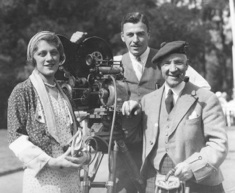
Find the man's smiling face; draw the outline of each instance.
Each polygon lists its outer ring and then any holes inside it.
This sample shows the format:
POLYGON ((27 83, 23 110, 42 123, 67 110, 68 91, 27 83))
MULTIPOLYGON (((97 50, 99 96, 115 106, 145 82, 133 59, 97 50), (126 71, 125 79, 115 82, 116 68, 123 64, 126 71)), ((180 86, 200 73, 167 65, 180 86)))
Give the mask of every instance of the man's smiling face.
POLYGON ((172 88, 173 88, 180 84, 184 79, 186 71, 188 67, 187 61, 187 57, 185 54, 175 53, 167 56, 161 61, 160 65, 162 73, 162 75, 168 85, 172 88))
POLYGON ((139 56, 144 53, 148 46, 148 41, 150 37, 149 34, 147 27, 144 23, 140 22, 136 23, 125 23, 123 26, 123 31, 121 32, 121 36, 123 43, 124 41, 129 51, 135 56, 139 56))

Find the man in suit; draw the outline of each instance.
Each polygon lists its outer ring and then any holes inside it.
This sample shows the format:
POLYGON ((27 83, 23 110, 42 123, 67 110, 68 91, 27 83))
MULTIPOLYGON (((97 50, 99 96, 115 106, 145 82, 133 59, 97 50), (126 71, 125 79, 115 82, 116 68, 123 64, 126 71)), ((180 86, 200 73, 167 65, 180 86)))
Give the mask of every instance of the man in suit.
MULTIPOLYGON (((137 12, 132 13, 129 13, 123 17, 121 24, 121 38, 127 48, 128 52, 121 56, 114 57, 114 61, 121 60, 124 68, 124 74, 129 90, 129 101, 125 101, 123 104, 123 108, 128 108, 130 101, 140 101, 143 96, 159 88, 163 85, 164 80, 161 75, 161 73, 156 64, 152 64, 151 60, 158 50, 149 47, 150 31, 149 21, 144 14, 137 12)), ((126 131, 126 136, 125 141, 129 151, 137 166, 140 170, 141 162, 142 146, 141 119, 140 114, 135 116, 123 117, 122 122, 123 130, 126 131)), ((117 186, 117 192, 122 193, 132 193, 136 192, 135 187, 131 181, 124 166, 122 153, 118 155, 117 172, 118 181, 117 186)), ((193 69, 190 66, 186 74, 192 79, 196 81, 197 85, 210 89, 210 85, 193 69)), ((76 32, 71 36, 71 41, 75 42, 85 35, 83 32, 76 32)))
MULTIPOLYGON (((154 192, 157 188, 155 183, 160 175, 166 175, 171 171, 174 176, 179 178, 179 180, 185 182, 186 188, 195 193, 224 193, 222 183, 223 177, 219 167, 226 157, 228 149, 227 144, 227 137, 225 129, 225 120, 221 106, 215 94, 205 89, 198 87, 190 82, 184 82, 186 71, 188 67, 188 59, 186 53, 187 42, 181 41, 175 41, 164 44, 153 58, 152 62, 157 64, 165 81, 164 85, 159 89, 151 93, 144 96, 141 102, 143 126, 143 148, 141 173, 146 180, 146 192, 154 192)), ((130 109, 123 109, 123 114, 129 114, 132 109, 138 105, 132 103, 130 109)))
MULTIPOLYGON (((123 55, 121 60, 124 68, 124 76, 128 86, 129 92, 129 100, 140 101, 143 96, 157 89, 162 85, 164 81, 158 68, 151 61, 151 60, 158 50, 149 47, 148 45, 150 37, 150 33, 149 22, 147 18, 144 14, 137 12, 132 12, 134 13, 129 13, 123 17, 121 24, 121 39, 125 44, 127 48, 128 52, 123 55)), ((142 145, 142 133, 140 132, 141 128, 141 118, 140 114, 135 116, 123 117, 122 120, 122 127, 126 132, 126 136, 125 141, 128 149, 139 170, 141 165, 142 145)), ((137 192, 134 186, 129 177, 126 168, 122 166, 124 165, 123 161, 125 158, 121 153, 118 155, 117 166, 117 176, 118 180, 117 187, 117 192, 122 193, 130 193, 137 192)), ((129 102, 125 101, 123 106, 127 106, 129 102)))
MULTIPOLYGON (((161 75, 161 73, 156 64, 152 64, 151 60, 157 52, 157 50, 149 47, 148 45, 150 37, 150 30, 149 23, 147 18, 144 14, 137 12, 129 13, 125 16, 124 15, 121 25, 122 29, 121 34, 121 39, 126 45, 128 52, 123 55, 121 59, 124 69, 124 75, 128 84, 129 92, 130 93, 129 100, 134 101, 140 101, 143 96, 159 88, 163 85, 164 80, 161 75)), ((141 115, 137 114, 139 115, 134 116, 130 116, 126 119, 124 116, 122 125, 124 130, 127 131, 126 140, 125 140, 128 148, 139 169, 141 165, 142 141, 141 122, 141 115)), ((117 176, 119 180, 117 184, 117 190, 120 192, 126 192, 130 193, 135 192, 133 184, 130 181, 127 174, 124 170, 123 163, 119 160, 123 160, 122 155, 118 155, 118 161, 117 176)), ((197 85, 210 89, 209 84, 190 66, 187 75, 191 79, 196 81, 197 85)), ((122 108, 128 108, 130 101, 125 101, 122 108)))

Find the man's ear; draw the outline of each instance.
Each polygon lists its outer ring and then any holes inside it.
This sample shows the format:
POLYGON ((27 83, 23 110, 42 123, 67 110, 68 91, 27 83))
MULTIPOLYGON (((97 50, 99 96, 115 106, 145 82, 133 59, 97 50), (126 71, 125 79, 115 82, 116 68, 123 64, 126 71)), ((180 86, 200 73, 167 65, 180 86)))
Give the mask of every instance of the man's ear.
POLYGON ((150 33, 150 32, 148 32, 148 40, 150 40, 150 36, 151 38, 150 33))
POLYGON ((124 35, 123 31, 120 33, 122 41, 125 42, 124 35))

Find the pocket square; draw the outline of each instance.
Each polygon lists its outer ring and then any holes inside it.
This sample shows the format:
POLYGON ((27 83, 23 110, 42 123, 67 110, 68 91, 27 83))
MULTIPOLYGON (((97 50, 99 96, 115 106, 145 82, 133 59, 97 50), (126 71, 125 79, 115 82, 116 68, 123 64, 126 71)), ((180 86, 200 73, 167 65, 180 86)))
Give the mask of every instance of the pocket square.
POLYGON ((188 118, 189 120, 192 119, 198 118, 199 116, 196 111, 193 111, 189 116, 188 118))

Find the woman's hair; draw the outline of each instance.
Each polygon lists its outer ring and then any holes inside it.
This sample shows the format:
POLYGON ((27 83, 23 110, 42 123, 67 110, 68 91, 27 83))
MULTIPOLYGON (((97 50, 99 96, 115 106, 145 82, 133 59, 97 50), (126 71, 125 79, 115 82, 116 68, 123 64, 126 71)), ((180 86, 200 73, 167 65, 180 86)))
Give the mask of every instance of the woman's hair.
POLYGON ((65 58, 65 55, 63 46, 59 38, 55 33, 48 31, 42 31, 35 34, 30 40, 27 49, 27 63, 32 65, 35 66, 36 66, 36 63, 33 57, 35 52, 37 51, 38 47, 38 43, 42 40, 43 40, 49 43, 55 44, 60 56, 60 62, 64 62, 65 58))
POLYGON ((131 23, 135 24, 139 22, 141 22, 146 25, 148 31, 148 33, 150 29, 149 28, 149 23, 148 19, 143 13, 137 12, 132 12, 130 13, 129 13, 123 17, 121 24, 121 29, 123 32, 123 27, 125 23, 131 23))

